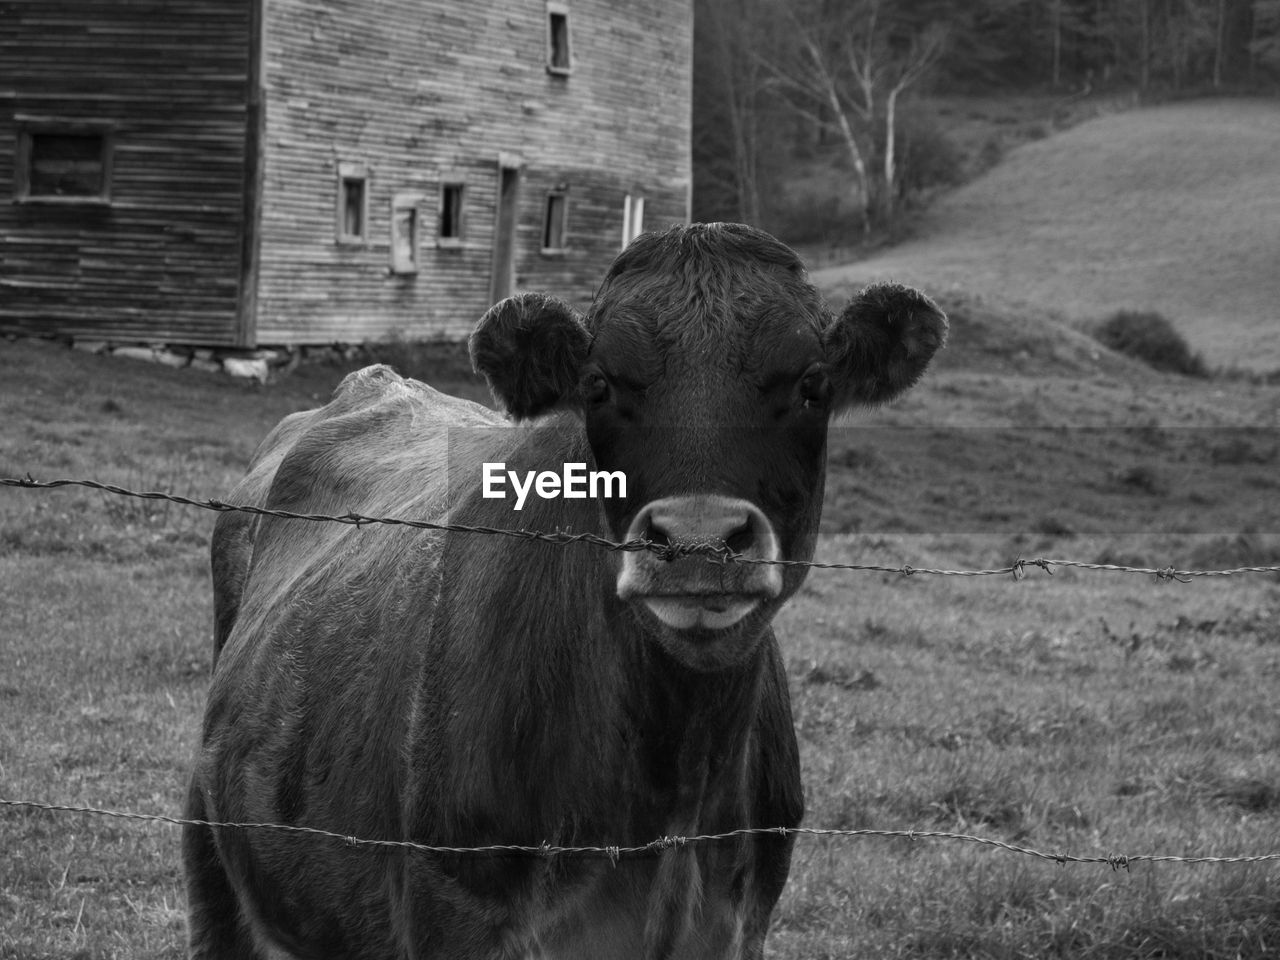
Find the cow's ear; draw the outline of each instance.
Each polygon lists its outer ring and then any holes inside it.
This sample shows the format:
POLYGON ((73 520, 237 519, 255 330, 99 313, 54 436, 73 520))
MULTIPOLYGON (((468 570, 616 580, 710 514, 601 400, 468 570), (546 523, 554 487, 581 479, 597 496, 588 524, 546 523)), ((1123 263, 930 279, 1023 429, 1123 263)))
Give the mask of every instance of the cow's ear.
POLYGON ((508 298, 489 308, 468 341, 473 368, 484 375, 496 400, 516 419, 525 419, 539 415, 575 396, 581 366, 588 352, 590 337, 579 314, 561 300, 544 294, 527 293, 508 298))
POLYGON ((945 314, 932 300, 914 288, 894 283, 880 283, 865 287, 846 307, 826 331, 825 340, 828 368, 835 387, 834 407, 838 409, 854 405, 875 405, 890 400, 909 388, 922 376, 935 352, 945 343, 948 325, 945 314))

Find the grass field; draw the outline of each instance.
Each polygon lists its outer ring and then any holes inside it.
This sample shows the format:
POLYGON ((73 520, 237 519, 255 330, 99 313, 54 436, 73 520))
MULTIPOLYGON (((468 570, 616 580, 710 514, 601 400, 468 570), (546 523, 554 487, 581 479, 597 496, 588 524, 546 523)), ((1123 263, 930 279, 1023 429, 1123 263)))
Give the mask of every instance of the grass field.
MULTIPOLYGON (((954 830, 1077 855, 1248 855, 1280 852, 1280 583, 1270 575, 1165 584, 1137 575, 1032 570, 1025 582, 815 571, 779 623, 795 706, 811 827, 954 830)), ((1049 318, 1019 314, 1016 326, 979 300, 953 300, 954 345, 932 378, 905 401, 834 430, 822 559, 956 567, 1004 565, 1019 555, 1201 567, 1277 561, 1277 388, 1159 376, 1103 351, 1049 318)), ((205 550, 212 514, 80 490, 0 492, 0 797, 178 814, 208 678, 210 602, 205 550)), ((773 958, 872 957, 1273 957, 1280 953, 1280 865, 1060 865, 951 841, 802 838, 770 943, 773 958)), ((0 346, 0 475, 80 476, 207 497, 225 494, 270 424, 325 397, 342 370, 312 367, 267 388, 20 341, 0 346)), ((0 807, 0 958, 180 957, 185 916, 175 827, 0 807)), ((439 385, 477 397, 484 392, 447 357, 421 367, 439 385)))
POLYGON ((932 290, 953 287, 1018 304, 1055 309, 1077 323, 1093 322, 1118 309, 1158 310, 1172 320, 1212 364, 1280 370, 1280 271, 1276 267, 1280 228, 1280 108, 1275 99, 1195 101, 1111 114, 1012 150, 1003 162, 938 203, 920 227, 919 238, 853 265, 827 268, 816 275, 823 285, 885 276, 914 279, 932 290))

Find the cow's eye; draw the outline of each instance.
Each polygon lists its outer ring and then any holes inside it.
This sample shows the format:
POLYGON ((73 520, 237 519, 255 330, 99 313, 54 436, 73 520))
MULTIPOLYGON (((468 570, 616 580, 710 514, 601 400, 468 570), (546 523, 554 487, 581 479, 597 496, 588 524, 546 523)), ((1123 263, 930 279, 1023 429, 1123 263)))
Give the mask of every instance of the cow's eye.
POLYGON ((802 406, 806 409, 825 409, 830 402, 832 389, 830 381, 825 371, 820 368, 811 368, 801 378, 798 391, 802 406))
POLYGON ((585 378, 582 385, 582 395, 585 402, 595 405, 605 402, 609 397, 610 389, 608 380, 601 373, 592 373, 585 378))

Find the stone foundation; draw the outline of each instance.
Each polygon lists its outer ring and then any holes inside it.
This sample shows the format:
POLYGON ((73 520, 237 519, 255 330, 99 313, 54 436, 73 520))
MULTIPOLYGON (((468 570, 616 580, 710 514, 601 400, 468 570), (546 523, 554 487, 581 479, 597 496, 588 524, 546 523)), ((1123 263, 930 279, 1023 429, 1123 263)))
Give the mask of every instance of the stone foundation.
MULTIPOLYGON (((249 379, 264 383, 290 372, 302 363, 345 360, 358 356, 361 350, 359 346, 344 344, 268 347, 250 350, 225 348, 193 347, 159 343, 114 342, 87 338, 61 339, 71 349, 93 354, 105 355, 156 363, 175 368, 188 368, 209 373, 221 373, 241 379, 249 379)), ((12 341, 20 338, 16 335, 9 335, 5 338, 12 341)))

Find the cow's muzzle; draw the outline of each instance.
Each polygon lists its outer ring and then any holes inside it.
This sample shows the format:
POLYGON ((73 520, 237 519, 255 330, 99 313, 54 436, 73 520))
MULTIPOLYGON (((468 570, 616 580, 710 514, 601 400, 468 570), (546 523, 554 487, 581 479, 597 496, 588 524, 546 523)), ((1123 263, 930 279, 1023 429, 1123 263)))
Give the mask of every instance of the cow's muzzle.
POLYGON ((621 599, 641 602, 666 626, 680 630, 696 628, 716 630, 730 627, 768 600, 780 596, 783 578, 777 565, 709 561, 705 546, 726 549, 744 559, 777 560, 780 554, 778 538, 765 514, 747 500, 717 495, 690 495, 653 500, 639 511, 627 531, 627 540, 644 539, 672 549, 665 555, 649 551, 626 552, 616 590, 621 599))

